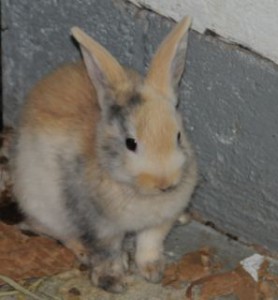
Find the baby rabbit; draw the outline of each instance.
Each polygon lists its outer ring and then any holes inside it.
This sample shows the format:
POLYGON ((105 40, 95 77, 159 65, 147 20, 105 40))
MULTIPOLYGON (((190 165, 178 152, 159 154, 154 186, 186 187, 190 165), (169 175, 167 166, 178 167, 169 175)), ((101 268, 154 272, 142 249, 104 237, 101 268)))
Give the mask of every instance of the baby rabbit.
POLYGON ((177 108, 177 88, 184 69, 190 18, 186 16, 169 34, 156 52, 145 78, 130 69, 122 67, 112 55, 98 43, 75 26, 72 30, 72 35, 79 42, 84 61, 63 66, 39 82, 30 93, 23 107, 17 136, 13 172, 16 198, 26 217, 26 224, 35 231, 52 237, 61 241, 75 253, 83 262, 87 262, 91 268, 91 279, 94 285, 112 292, 122 292, 125 288, 125 279, 126 259, 122 249, 122 242, 127 233, 132 232, 136 234, 136 244, 135 261, 140 274, 147 280, 157 283, 161 278, 164 267, 163 242, 169 231, 188 203, 196 183, 197 172, 194 154, 184 132, 181 116, 177 108))

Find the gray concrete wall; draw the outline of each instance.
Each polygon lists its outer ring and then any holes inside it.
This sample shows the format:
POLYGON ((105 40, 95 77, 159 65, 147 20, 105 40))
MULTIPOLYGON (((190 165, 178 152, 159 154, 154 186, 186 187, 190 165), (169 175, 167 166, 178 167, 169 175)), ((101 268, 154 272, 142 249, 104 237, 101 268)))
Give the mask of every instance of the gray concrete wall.
MULTIPOLYGON (((200 184, 190 208, 199 212, 207 220, 214 222, 216 226, 251 243, 261 244, 276 252, 278 248, 278 221, 277 181, 278 172, 278 67, 251 53, 232 45, 228 45, 215 38, 201 35, 191 32, 187 60, 187 71, 182 81, 180 95, 187 129, 198 155, 200 170, 200 184)), ((6 124, 14 124, 18 110, 28 89, 42 76, 61 63, 79 58, 78 50, 70 38, 69 31, 72 26, 77 25, 84 29, 110 50, 122 63, 144 72, 151 56, 159 43, 172 26, 173 22, 147 10, 137 8, 121 0, 64 0, 22 0, 18 1, 2 0, 2 30, 4 118, 6 124)))

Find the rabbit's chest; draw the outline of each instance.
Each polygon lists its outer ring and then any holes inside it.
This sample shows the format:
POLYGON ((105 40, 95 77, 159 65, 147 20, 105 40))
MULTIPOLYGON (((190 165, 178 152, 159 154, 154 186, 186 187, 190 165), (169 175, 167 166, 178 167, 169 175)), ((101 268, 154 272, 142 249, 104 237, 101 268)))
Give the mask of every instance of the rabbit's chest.
POLYGON ((138 231, 142 229, 147 227, 151 227, 166 221, 177 217, 182 211, 186 205, 183 197, 178 194, 174 194, 173 197, 166 199, 162 197, 153 199, 153 197, 147 198, 146 196, 144 199, 140 198, 128 198, 128 196, 123 195, 122 206, 120 209, 114 208, 114 214, 113 216, 115 223, 119 225, 123 230, 128 231, 138 231))
POLYGON ((189 179, 174 190, 169 193, 163 193, 156 195, 141 195, 136 191, 130 188, 112 181, 103 181, 93 190, 98 193, 95 198, 97 200, 103 214, 104 218, 109 220, 113 225, 122 231, 139 231, 145 228, 155 226, 168 221, 172 221, 180 215, 186 207, 189 202, 195 182, 194 176, 191 176, 192 180, 189 179))

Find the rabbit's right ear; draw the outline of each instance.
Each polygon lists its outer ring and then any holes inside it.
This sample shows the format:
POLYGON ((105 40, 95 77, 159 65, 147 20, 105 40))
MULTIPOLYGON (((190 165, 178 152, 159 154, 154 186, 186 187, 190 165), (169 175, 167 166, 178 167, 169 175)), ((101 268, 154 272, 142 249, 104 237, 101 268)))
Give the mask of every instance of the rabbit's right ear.
POLYGON ((163 94, 167 96, 171 99, 172 91, 176 92, 180 80, 185 66, 185 56, 187 48, 188 35, 188 31, 191 24, 191 18, 188 16, 182 19, 172 30, 166 37, 156 52, 150 66, 147 76, 147 80, 149 84, 150 84, 158 90, 163 94))
POLYGON ((88 74, 92 82, 96 89, 99 103, 101 110, 104 110, 113 103, 107 103, 107 101, 111 100, 110 97, 105 97, 106 93, 113 90, 123 86, 123 83, 127 81, 126 75, 121 65, 117 61, 106 49, 77 27, 73 27, 71 30, 72 35, 78 42, 80 44, 81 50, 88 74))

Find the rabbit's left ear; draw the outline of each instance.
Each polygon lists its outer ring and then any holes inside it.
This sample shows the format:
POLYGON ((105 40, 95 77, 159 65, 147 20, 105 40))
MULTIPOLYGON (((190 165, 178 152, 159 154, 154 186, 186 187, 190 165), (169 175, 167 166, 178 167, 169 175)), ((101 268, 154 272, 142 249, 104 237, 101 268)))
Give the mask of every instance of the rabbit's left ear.
POLYGON ((73 27, 71 30, 73 36, 80 43, 81 50, 88 74, 91 80, 97 91, 98 95, 98 101, 101 109, 106 110, 108 106, 113 103, 108 103, 109 97, 103 97, 107 92, 111 90, 120 89, 127 82, 127 78, 124 70, 118 62, 106 49, 80 29, 77 27, 73 27))
POLYGON ((191 24, 191 18, 187 16, 182 19, 173 29, 166 37, 158 49, 151 63, 146 79, 148 83, 167 97, 171 97, 174 91, 176 91, 181 77, 184 70, 185 62, 185 56, 187 48, 188 35, 188 31, 191 24))

